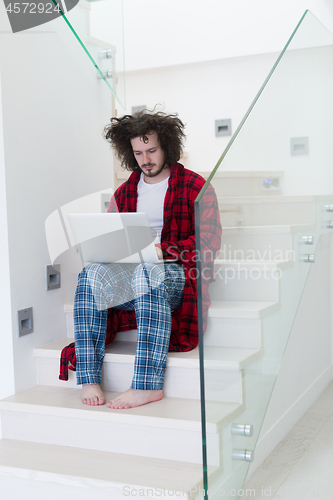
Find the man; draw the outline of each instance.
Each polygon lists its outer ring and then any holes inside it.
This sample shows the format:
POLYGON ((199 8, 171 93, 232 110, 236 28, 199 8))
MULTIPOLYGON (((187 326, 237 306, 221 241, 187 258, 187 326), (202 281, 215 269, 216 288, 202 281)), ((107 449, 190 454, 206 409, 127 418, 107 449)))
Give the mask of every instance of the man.
MULTIPOLYGON (((162 399, 167 356, 168 350, 185 351, 193 349, 198 343, 198 327, 195 234, 194 202, 205 183, 201 176, 184 168, 178 161, 181 156, 184 136, 184 125, 177 116, 144 111, 136 114, 111 119, 111 124, 105 128, 105 137, 115 149, 123 166, 133 172, 128 180, 116 190, 110 204, 108 211, 130 212, 139 211, 145 212, 151 227, 156 231, 156 251, 163 264, 93 264, 85 268, 79 276, 74 308, 75 342, 77 383, 82 385, 82 403, 90 405, 100 405, 107 402, 100 386, 105 344, 114 338, 115 332, 137 328, 138 333, 133 380, 130 388, 107 403, 110 408, 119 409, 135 407, 162 399)), ((204 327, 209 306, 208 285, 213 279, 213 260, 220 247, 221 230, 217 200, 210 186, 201 207, 201 238, 210 257, 205 257, 205 276, 203 280, 203 295, 204 327)))

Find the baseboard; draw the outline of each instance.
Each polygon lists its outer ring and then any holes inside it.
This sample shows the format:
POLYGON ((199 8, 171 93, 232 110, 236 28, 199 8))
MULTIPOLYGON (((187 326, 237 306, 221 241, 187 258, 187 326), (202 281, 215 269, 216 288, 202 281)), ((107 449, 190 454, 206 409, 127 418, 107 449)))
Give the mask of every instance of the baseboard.
POLYGON ((255 459, 248 470, 247 481, 255 471, 263 462, 286 435, 322 393, 333 378, 333 365, 329 365, 320 375, 281 417, 277 421, 264 435, 259 437, 255 451, 255 459))

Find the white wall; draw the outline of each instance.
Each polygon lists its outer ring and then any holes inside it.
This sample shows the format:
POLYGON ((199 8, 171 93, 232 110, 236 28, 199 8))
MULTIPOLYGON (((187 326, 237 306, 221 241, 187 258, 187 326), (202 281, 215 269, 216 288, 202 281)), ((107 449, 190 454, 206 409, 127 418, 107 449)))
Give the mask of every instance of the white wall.
POLYGON ((241 120, 277 57, 273 54, 268 55, 224 60, 140 71, 127 73, 126 77, 127 95, 127 105, 126 112, 131 112, 131 107, 137 105, 145 105, 151 109, 158 103, 162 103, 162 109, 171 113, 176 111, 186 125, 186 150, 189 154, 186 166, 194 171, 211 171, 231 137, 215 137, 215 119, 232 118, 233 132, 241 120))
MULTIPOLYGON (((333 4, 328 0, 250 0, 208 0, 204 2, 197 0, 124 0, 124 26, 126 71, 137 70, 244 56, 281 51, 306 9, 310 9, 327 28, 333 32, 333 4)), ((92 4, 96 14, 96 21, 93 26, 105 40, 114 43, 114 32, 119 32, 119 26, 112 30, 112 9, 118 8, 119 0, 108 0, 92 4)))
MULTIPOLYGON (((333 274, 331 271, 331 327, 332 335, 331 347, 332 365, 332 380, 333 378, 333 274)), ((331 234, 331 243, 330 241, 331 249, 331 260, 330 267, 331 265, 331 270, 333 269, 333 234, 331 234)))
MULTIPOLYGON (((76 279, 76 269, 72 269, 63 262, 62 286, 59 290, 45 291, 45 266, 50 263, 44 229, 45 221, 52 212, 71 201, 91 193, 112 186, 112 155, 108 143, 102 138, 102 132, 111 115, 111 95, 104 82, 97 79, 95 69, 62 18, 34 30, 13 35, 9 32, 0 34, 0 62, 1 66, 5 164, 8 224, 8 242, 10 263, 12 340, 14 345, 15 377, 15 389, 19 391, 36 384, 35 361, 33 357, 33 348, 66 336, 64 304, 73 299, 76 279), (34 333, 18 339, 16 314, 18 310, 31 306, 34 310, 34 333)), ((78 5, 71 13, 71 20, 82 37, 85 26, 85 10, 78 5)))
POLYGON ((0 399, 4 398, 14 392, 14 373, 13 352, 12 329, 11 306, 11 289, 9 269, 8 229, 7 223, 6 184, 4 155, 3 134, 2 106, 1 91, 1 74, 0 77, 0 225, 1 229, 0 240, 0 260, 2 267, 0 285, 0 306, 1 328, 0 370, 0 399))

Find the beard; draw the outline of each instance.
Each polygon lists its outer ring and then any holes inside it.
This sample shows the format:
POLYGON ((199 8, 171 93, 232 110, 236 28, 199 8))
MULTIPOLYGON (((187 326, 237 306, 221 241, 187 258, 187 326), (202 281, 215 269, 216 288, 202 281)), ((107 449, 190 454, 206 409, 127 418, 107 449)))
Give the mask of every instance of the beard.
POLYGON ((141 169, 144 175, 148 177, 154 177, 158 175, 163 171, 166 166, 166 164, 165 163, 158 167, 156 171, 145 171, 144 172, 143 167, 153 166, 151 167, 156 167, 156 164, 146 164, 142 165, 141 169))

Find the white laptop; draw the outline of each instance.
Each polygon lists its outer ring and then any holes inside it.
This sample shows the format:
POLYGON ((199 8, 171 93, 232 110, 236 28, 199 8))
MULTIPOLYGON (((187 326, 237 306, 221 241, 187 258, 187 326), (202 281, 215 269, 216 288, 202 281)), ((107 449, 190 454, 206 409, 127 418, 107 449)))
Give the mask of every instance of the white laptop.
POLYGON ((154 242, 156 234, 155 230, 150 228, 146 214, 142 212, 134 212, 128 213, 123 212, 121 213, 82 213, 68 214, 68 219, 83 262, 87 263, 91 262, 106 263, 139 263, 146 262, 157 263, 162 261, 158 259, 154 242))

